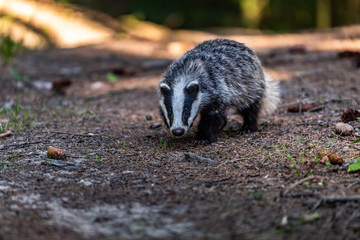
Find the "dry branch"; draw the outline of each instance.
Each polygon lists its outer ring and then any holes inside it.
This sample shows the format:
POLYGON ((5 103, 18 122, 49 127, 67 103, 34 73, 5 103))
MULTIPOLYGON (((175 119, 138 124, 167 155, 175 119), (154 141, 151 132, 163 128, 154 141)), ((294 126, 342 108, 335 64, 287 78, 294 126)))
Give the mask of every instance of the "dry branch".
POLYGON ((212 159, 199 156, 194 154, 190 152, 186 152, 188 153, 185 153, 185 159, 190 162, 194 162, 205 163, 217 164, 217 161, 216 161, 212 159))
POLYGON ((330 195, 326 196, 323 196, 322 198, 324 202, 331 202, 329 203, 337 202, 341 202, 356 201, 360 201, 360 195, 349 195, 345 196, 337 195, 330 195))
POLYGON ((290 190, 303 183, 304 182, 315 179, 319 179, 322 180, 326 178, 327 177, 312 176, 310 176, 299 180, 292 184, 286 189, 284 190, 282 195, 285 196, 289 193, 290 190))

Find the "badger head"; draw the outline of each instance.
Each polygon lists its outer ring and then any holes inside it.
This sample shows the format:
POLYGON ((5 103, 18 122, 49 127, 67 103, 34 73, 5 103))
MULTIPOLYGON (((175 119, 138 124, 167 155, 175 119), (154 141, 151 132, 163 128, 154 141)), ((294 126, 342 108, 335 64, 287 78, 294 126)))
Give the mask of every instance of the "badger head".
POLYGON ((167 83, 163 81, 159 84, 160 100, 160 112, 164 119, 165 123, 170 130, 171 133, 175 136, 182 136, 186 134, 189 129, 192 125, 198 113, 201 99, 201 94, 198 81, 179 81, 171 86, 167 83))

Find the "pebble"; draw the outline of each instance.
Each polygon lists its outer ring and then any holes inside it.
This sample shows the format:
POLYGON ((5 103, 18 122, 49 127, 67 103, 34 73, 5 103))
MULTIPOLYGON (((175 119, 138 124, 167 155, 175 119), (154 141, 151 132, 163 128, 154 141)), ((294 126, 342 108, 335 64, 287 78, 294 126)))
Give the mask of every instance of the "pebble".
POLYGON ((335 130, 337 134, 346 136, 348 135, 352 135, 354 132, 354 128, 350 125, 346 123, 345 123, 340 122, 335 125, 335 130))

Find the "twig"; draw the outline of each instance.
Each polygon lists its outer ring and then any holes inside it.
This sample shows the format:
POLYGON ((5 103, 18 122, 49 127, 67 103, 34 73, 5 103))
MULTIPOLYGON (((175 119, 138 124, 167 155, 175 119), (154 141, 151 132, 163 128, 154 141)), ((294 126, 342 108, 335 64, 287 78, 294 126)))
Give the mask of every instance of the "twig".
POLYGON ((327 99, 323 101, 325 105, 326 104, 330 102, 333 103, 339 103, 350 102, 354 100, 351 98, 347 99, 335 98, 330 98, 328 99, 327 99))
POLYGON ((313 112, 318 110, 322 110, 320 109, 324 108, 324 105, 321 105, 314 107, 307 110, 306 112, 313 112))
POLYGON ((360 150, 360 147, 353 145, 351 145, 352 147, 358 150, 360 150))
POLYGON ((207 181, 205 182, 209 184, 220 183, 226 181, 232 178, 231 175, 230 177, 222 178, 224 179, 214 180, 207 181))
POLYGON ((288 108, 288 107, 293 105, 300 104, 302 102, 310 101, 313 99, 308 98, 307 99, 303 99, 302 101, 299 100, 284 104, 278 106, 277 109, 288 108))
POLYGON ((71 162, 61 160, 49 159, 45 159, 42 163, 42 164, 47 165, 55 166, 57 167, 64 168, 68 170, 77 170, 81 169, 86 168, 86 165, 84 164, 82 164, 71 162))
POLYGON ((246 160, 244 158, 240 159, 226 160, 227 161, 223 162, 216 167, 218 168, 223 165, 230 163, 234 163, 239 161, 246 160))
POLYGON ((25 145, 29 145, 41 143, 41 141, 37 141, 35 142, 23 142, 15 144, 3 145, 1 146, 0 144, 0 149, 11 147, 17 147, 25 145))
POLYGON ((337 137, 343 140, 346 140, 351 141, 347 138, 342 136, 343 135, 338 134, 333 131, 331 131, 332 134, 337 137))
POLYGON ((217 164, 217 161, 216 161, 212 159, 199 156, 194 154, 190 152, 186 152, 188 153, 185 153, 185 159, 190 162, 194 162, 205 163, 217 164))
POLYGON ((360 180, 358 180, 352 183, 348 186, 347 185, 347 189, 349 189, 356 185, 357 184, 359 184, 360 182, 360 180))
POLYGON ((163 184, 168 182, 174 180, 174 177, 169 177, 163 180, 164 181, 159 182, 159 184, 163 184))
POLYGON ((350 178, 352 179, 348 179, 338 180, 337 183, 352 183, 356 181, 360 181, 360 179, 358 178, 350 178))
MULTIPOLYGON (((314 100, 310 98, 306 98, 308 99, 299 100, 284 104, 280 105, 277 107, 278 109, 287 108, 290 106, 297 104, 300 104, 302 102, 308 102, 314 100)), ((322 100, 323 104, 324 105, 330 102, 348 102, 353 101, 353 99, 349 99, 333 98, 329 98, 331 99, 327 99, 323 101, 322 100)))
POLYGON ((341 202, 356 201, 360 201, 360 195, 350 195, 346 196, 336 195, 329 195, 327 196, 323 196, 322 199, 325 202, 341 202))
POLYGON ((91 134, 93 133, 87 134, 74 133, 66 132, 54 131, 50 131, 50 133, 61 134, 70 135, 79 136, 90 137, 97 136, 101 136, 97 134, 91 134))
POLYGON ((351 223, 353 220, 358 218, 359 216, 359 215, 358 211, 354 211, 353 213, 348 219, 345 223, 344 225, 346 229, 350 223, 351 225, 351 223))
POLYGON ((314 176, 310 176, 299 180, 292 184, 286 189, 284 191, 282 194, 284 196, 286 196, 290 190, 306 181, 308 181, 314 179, 324 179, 327 177, 323 178, 325 177, 314 176))

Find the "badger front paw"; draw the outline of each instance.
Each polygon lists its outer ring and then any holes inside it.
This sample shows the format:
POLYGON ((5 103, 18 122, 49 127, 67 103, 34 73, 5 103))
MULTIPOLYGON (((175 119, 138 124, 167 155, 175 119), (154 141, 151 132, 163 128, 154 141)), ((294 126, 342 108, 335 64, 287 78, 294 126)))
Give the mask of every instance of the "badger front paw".
POLYGON ((243 125, 239 131, 237 132, 240 134, 246 134, 250 133, 258 131, 257 130, 257 126, 255 125, 243 125))
POLYGON ((207 139, 197 139, 193 141, 193 144, 197 146, 200 145, 208 145, 212 143, 214 141, 211 141, 207 139))
POLYGON ((211 134, 207 133, 206 134, 199 132, 198 133, 194 142, 193 141, 194 145, 207 145, 212 143, 215 142, 216 138, 215 134, 211 134))

